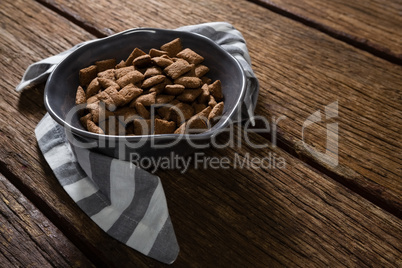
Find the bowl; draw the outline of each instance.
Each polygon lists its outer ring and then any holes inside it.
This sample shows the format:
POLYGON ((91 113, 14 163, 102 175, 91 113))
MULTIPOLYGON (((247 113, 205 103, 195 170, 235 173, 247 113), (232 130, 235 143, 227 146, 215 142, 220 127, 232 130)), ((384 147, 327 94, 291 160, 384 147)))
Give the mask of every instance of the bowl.
POLYGON ((49 77, 44 92, 44 104, 51 117, 65 128, 68 139, 73 145, 92 149, 107 155, 124 160, 130 160, 135 155, 153 157, 171 155, 172 153, 183 156, 191 153, 198 148, 207 148, 216 135, 224 131, 239 115, 246 89, 246 79, 243 69, 237 60, 220 46, 207 37, 194 33, 182 31, 148 28, 137 28, 116 34, 105 38, 94 40, 84 44, 70 54, 59 63, 49 77), (92 133, 83 128, 79 120, 80 116, 79 112, 74 111, 76 90, 79 84, 79 70, 88 66, 99 60, 114 58, 118 61, 125 60, 136 46, 146 52, 152 48, 156 48, 176 38, 180 38, 184 48, 190 48, 205 58, 203 64, 211 68, 207 75, 213 80, 221 79, 225 105, 222 117, 213 127, 202 133, 196 134, 170 134, 156 135, 122 136, 104 135, 92 133))

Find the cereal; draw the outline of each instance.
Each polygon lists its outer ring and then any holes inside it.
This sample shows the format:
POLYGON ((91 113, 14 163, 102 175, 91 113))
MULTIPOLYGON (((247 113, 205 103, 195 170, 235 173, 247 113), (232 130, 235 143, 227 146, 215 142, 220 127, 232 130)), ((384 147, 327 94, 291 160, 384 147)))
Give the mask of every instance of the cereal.
POLYGON ((176 56, 184 59, 188 62, 192 64, 197 64, 201 63, 204 59, 204 58, 192 50, 188 48, 187 48, 177 53, 177 55, 176 56))
POLYGON ((211 111, 208 116, 208 120, 212 121, 218 117, 222 115, 224 107, 224 103, 223 102, 219 102, 219 103, 215 105, 211 111))
POLYGON ((142 89, 137 87, 131 83, 130 83, 120 90, 119 93, 122 96, 123 100, 121 104, 119 105, 123 106, 127 104, 133 100, 133 99, 138 97, 139 96, 143 93, 143 91, 142 89))
POLYGON ((177 55, 182 49, 181 40, 178 38, 175 39, 161 46, 161 50, 164 51, 166 51, 170 57, 173 57, 177 55))
POLYGON ((122 67, 118 69, 117 69, 113 72, 115 72, 115 78, 118 80, 119 79, 128 73, 134 71, 134 66, 129 66, 125 67, 122 67))
POLYGON ((217 100, 222 100, 223 98, 222 90, 221 85, 221 84, 220 80, 217 80, 210 85, 209 86, 209 91, 213 97, 217 100))
POLYGON ((211 94, 209 97, 209 100, 208 105, 212 107, 214 107, 217 103, 215 99, 211 94))
POLYGON ((149 119, 150 117, 150 113, 141 102, 135 102, 135 107, 138 114, 139 115, 143 118, 145 119, 149 119))
POLYGON ((98 76, 96 77, 103 78, 110 80, 115 81, 115 70, 113 69, 109 69, 102 72, 100 72, 96 75, 98 76))
POLYGON ((152 134, 169 134, 174 133, 175 129, 176 131, 176 126, 175 122, 156 118, 155 120, 154 127, 154 133, 152 134))
POLYGON ((205 104, 201 103, 202 104, 194 103, 192 105, 194 109, 195 113, 196 114, 200 112, 206 108, 208 107, 205 104))
POLYGON ((205 58, 189 48, 182 48, 181 40, 177 38, 163 45, 159 49, 153 48, 147 53, 138 48, 134 49, 126 60, 121 60, 116 64, 116 59, 98 60, 92 65, 79 71, 79 85, 76 94, 76 105, 85 104, 84 112, 80 118, 81 124, 90 132, 109 135, 147 135, 199 133, 208 129, 215 124, 223 113, 224 107, 221 80, 213 81, 205 75, 210 71, 203 62, 205 58))
POLYGON ((192 77, 182 76, 174 80, 175 85, 176 84, 180 84, 186 87, 187 88, 197 88, 201 87, 202 83, 201 79, 197 77, 192 77))
POLYGON ((178 126, 180 125, 192 116, 194 115, 194 108, 190 105, 186 103, 180 102, 179 103, 169 109, 171 113, 170 118, 174 121, 175 121, 178 126))
POLYGON ((116 64, 116 60, 114 59, 106 59, 108 60, 103 60, 95 62, 95 64, 97 67, 97 72, 102 72, 109 69, 114 69, 116 64))
POLYGON ((192 67, 187 61, 180 59, 175 62, 171 64, 164 69, 164 72, 173 79, 179 78, 182 75, 191 70, 192 67))
POLYGON ((145 106, 150 106, 156 103, 156 92, 153 92, 148 94, 139 96, 139 97, 134 100, 135 103, 140 103, 145 106))
POLYGON ((200 88, 196 89, 185 89, 181 94, 177 96, 177 98, 179 101, 188 102, 194 102, 197 97, 202 93, 202 89, 200 88))
POLYGON ((179 95, 185 90, 185 86, 177 84, 172 84, 174 85, 166 85, 164 90, 163 92, 170 95, 179 95))
POLYGON ((84 90, 80 85, 77 90, 76 97, 76 104, 78 105, 87 103, 86 102, 86 94, 84 90))
POLYGON ((81 86, 86 86, 96 77, 97 73, 97 69, 96 65, 92 65, 88 67, 80 70, 79 73, 79 82, 81 86))
POLYGON ((144 74, 144 78, 148 78, 154 76, 163 74, 162 73, 162 71, 160 67, 157 67, 153 66, 148 68, 147 68, 144 74))
POLYGON ((87 120, 86 128, 91 132, 98 134, 104 134, 104 131, 99 127, 92 121, 91 120, 87 120))
POLYGON ((173 61, 170 59, 162 57, 154 57, 153 59, 152 57, 152 62, 153 62, 158 66, 162 67, 163 68, 170 66, 172 63, 173 65, 173 61))
POLYGON ((136 66, 142 66, 149 65, 151 62, 151 57, 147 54, 140 56, 134 59, 133 61, 133 65, 136 66))
POLYGON ((209 68, 207 66, 203 65, 199 64, 201 65, 196 65, 194 69, 195 75, 195 76, 199 77, 199 78, 204 76, 205 74, 209 72, 209 68))
POLYGON ((162 74, 158 75, 152 76, 143 81, 142 86, 144 88, 148 88, 160 83, 164 81, 166 77, 163 75, 162 74))
POLYGON ((101 77, 98 77, 97 80, 98 80, 100 85, 101 85, 101 87, 105 89, 111 86, 114 87, 119 88, 120 86, 114 81, 110 79, 101 77))
POLYGON ((129 72, 122 77, 117 80, 116 82, 119 86, 123 88, 125 86, 131 83, 134 84, 143 80, 144 79, 144 75, 140 72, 136 70, 129 72))
POLYGON ((97 78, 96 78, 92 80, 88 86, 86 92, 86 97, 88 98, 98 93, 101 88, 101 86, 97 78))
POLYGON ((156 104, 165 104, 171 102, 175 97, 176 96, 168 95, 164 95, 160 94, 162 95, 157 95, 156 98, 156 104))
POLYGON ((129 56, 125 62, 125 65, 128 66, 132 65, 134 59, 140 56, 145 55, 146 55, 146 53, 140 49, 139 48, 135 48, 129 56))
POLYGON ((150 48, 149 54, 152 58, 154 57, 158 57, 163 55, 167 55, 167 52, 165 51, 160 50, 152 48, 151 50, 150 48))

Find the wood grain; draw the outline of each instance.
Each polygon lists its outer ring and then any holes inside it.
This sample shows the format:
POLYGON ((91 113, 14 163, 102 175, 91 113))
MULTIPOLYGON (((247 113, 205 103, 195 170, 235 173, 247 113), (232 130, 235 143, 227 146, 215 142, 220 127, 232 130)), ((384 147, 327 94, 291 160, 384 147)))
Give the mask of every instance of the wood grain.
MULTIPOLYGON (((241 162, 248 157, 264 158, 270 153, 284 159, 286 167, 282 169, 265 167, 258 168, 200 169, 193 167, 182 175, 179 170, 158 171, 164 186, 170 212, 181 249, 180 256, 172 267, 188 267, 231 266, 235 267, 298 266, 321 267, 335 264, 339 266, 368 266, 372 264, 380 266, 399 265, 401 230, 400 220, 352 192, 278 148, 269 147, 267 140, 252 133, 250 139, 256 144, 267 144, 267 148, 257 150, 245 145, 239 148, 211 149, 205 151, 206 156, 219 158, 226 157, 232 162, 238 153, 241 162)), ((47 53, 46 48, 55 45, 68 48, 70 40, 83 38, 86 34, 48 10, 39 14, 40 7, 33 2, 27 6, 18 1, 2 3, 2 10, 13 10, 15 16, 21 15, 28 26, 43 21, 52 21, 58 25, 65 42, 56 42, 45 33, 41 36, 30 34, 29 28, 17 28, 14 23, 2 17, 9 34, 2 34, 1 42, 9 45, 11 36, 18 35, 20 42, 2 54, 2 61, 8 58, 14 50, 29 56, 20 58, 19 64, 10 63, 10 68, 1 67, 6 81, 0 87, 3 98, 0 111, 0 143, 1 169, 22 192, 59 228, 96 264, 117 267, 161 266, 158 262, 145 257, 112 239, 101 231, 91 220, 82 213, 66 194, 56 180, 37 148, 33 132, 36 125, 44 113, 42 88, 35 88, 19 94, 13 91, 20 78, 15 73, 22 74, 27 64, 34 60, 27 52, 32 49, 40 57, 47 53), (19 44, 33 44, 28 48, 19 44)), ((225 142, 225 135, 219 141, 225 142)))
POLYGON ((338 38, 380 56, 400 64, 402 63, 402 5, 400 1, 380 0, 371 0, 362 2, 358 1, 347 1, 343 0, 333 1, 305 0, 300 1, 280 0, 251 0, 254 2, 286 16, 290 17, 322 31, 336 38, 338 38))
POLYGON ((400 198, 402 194, 402 177, 400 148, 402 148, 400 136, 402 121, 402 106, 400 90, 402 86, 402 67, 395 65, 329 37, 324 34, 281 16, 247 1, 225 2, 215 0, 195 3, 184 0, 175 2, 176 9, 171 10, 171 3, 167 1, 146 1, 138 11, 134 3, 127 3, 123 9, 120 5, 112 5, 107 1, 99 1, 93 5, 86 5, 84 0, 75 5, 72 1, 50 0, 40 0, 64 12, 81 19, 82 23, 95 28, 104 35, 134 27, 152 27, 171 28, 210 21, 229 21, 243 33, 250 51, 254 70, 260 81, 261 91, 256 113, 271 122, 275 122, 280 118, 276 134, 277 140, 303 159, 308 159, 326 173, 337 178, 343 183, 358 191, 364 196, 396 214, 402 216, 402 204, 400 198), (334 167, 328 166, 308 151, 303 142, 312 146, 319 152, 326 152, 326 125, 331 122, 339 125, 338 166, 334 167), (338 117, 311 126, 305 130, 303 139, 303 125, 308 116, 319 110, 324 113, 325 106, 338 101, 338 117), (97 17, 90 14, 102 14, 97 17), (208 12, 213 7, 214 13, 208 12))
POLYGON ((24 196, 0 173, 0 267, 94 267, 80 251, 24 196))

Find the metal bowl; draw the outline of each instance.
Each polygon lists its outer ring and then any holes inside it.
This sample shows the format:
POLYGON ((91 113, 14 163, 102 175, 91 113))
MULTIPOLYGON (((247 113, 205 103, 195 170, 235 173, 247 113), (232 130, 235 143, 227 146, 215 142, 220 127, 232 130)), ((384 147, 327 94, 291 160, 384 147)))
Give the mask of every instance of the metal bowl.
POLYGON ((64 126, 70 142, 77 146, 91 148, 105 154, 128 161, 133 153, 143 156, 150 156, 155 157, 168 155, 172 153, 183 155, 192 153, 196 148, 195 144, 202 144, 206 147, 215 136, 226 128, 237 116, 241 108, 246 88, 246 77, 240 64, 235 58, 210 39, 199 34, 181 31, 149 28, 138 28, 116 34, 105 38, 92 41, 81 46, 60 62, 50 76, 45 87, 44 98, 46 109, 55 121, 64 126), (152 48, 156 48, 176 38, 180 38, 184 48, 190 48, 204 57, 204 64, 210 68, 207 76, 214 80, 221 79, 225 105, 222 117, 211 129, 199 134, 174 134, 131 136, 122 136, 102 135, 89 132, 83 128, 79 120, 79 113, 71 112, 75 106, 75 96, 79 81, 79 70, 88 66, 99 60, 114 58, 118 61, 125 60, 135 47, 148 51, 152 48))

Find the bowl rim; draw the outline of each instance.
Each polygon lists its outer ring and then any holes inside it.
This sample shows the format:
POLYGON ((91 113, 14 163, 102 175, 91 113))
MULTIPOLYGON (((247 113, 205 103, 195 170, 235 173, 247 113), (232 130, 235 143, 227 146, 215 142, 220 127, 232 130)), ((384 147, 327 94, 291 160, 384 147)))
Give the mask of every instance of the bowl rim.
POLYGON ((177 30, 144 27, 140 27, 127 30, 102 38, 91 40, 78 45, 80 46, 64 58, 57 64, 51 74, 50 74, 44 89, 44 103, 47 111, 53 119, 67 130, 81 137, 99 140, 100 138, 104 139, 123 140, 129 142, 137 142, 145 138, 152 138, 156 140, 167 140, 176 139, 179 137, 185 137, 192 140, 202 140, 211 138, 221 131, 217 130, 225 129, 228 125, 230 120, 238 113, 239 113, 245 96, 246 88, 246 77, 245 72, 239 61, 231 54, 211 39, 203 35, 193 32, 177 30), (48 95, 50 90, 50 85, 54 75, 63 64, 67 60, 84 50, 99 43, 107 42, 112 39, 119 38, 126 35, 134 35, 142 32, 147 32, 156 34, 159 32, 178 33, 202 39, 231 58, 241 73, 241 88, 239 96, 233 109, 229 113, 227 117, 221 119, 219 120, 224 120, 220 125, 220 126, 213 130, 209 129, 204 132, 196 134, 166 134, 134 135, 110 135, 93 133, 86 130, 82 130, 65 121, 65 120, 59 117, 55 111, 53 111, 48 95))

